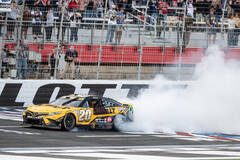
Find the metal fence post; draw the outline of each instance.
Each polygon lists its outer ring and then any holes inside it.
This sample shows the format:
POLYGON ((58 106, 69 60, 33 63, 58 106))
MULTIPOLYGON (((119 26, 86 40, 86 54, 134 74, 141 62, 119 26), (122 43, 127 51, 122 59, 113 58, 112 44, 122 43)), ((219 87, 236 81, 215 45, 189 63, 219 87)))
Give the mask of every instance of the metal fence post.
MULTIPOLYGON (((61 9, 62 15, 61 16, 61 20, 59 26, 60 24, 59 28, 59 32, 57 46, 57 53, 55 62, 54 73, 54 79, 56 79, 57 65, 59 59, 60 51, 60 41, 61 43, 60 39, 62 36, 62 30, 63 18, 65 9, 64 5, 61 9)), ((63 39, 62 40, 63 42, 63 39)))
POLYGON ((149 2, 149 0, 147 0, 146 8, 144 18, 144 28, 143 26, 145 32, 146 29, 146 26, 147 14, 149 2))
POLYGON ((225 15, 226 4, 227 0, 225 0, 224 3, 222 17, 221 30, 221 40, 224 40, 224 36, 223 27, 224 27, 223 22, 225 15))
POLYGON ((100 44, 99 53, 98 61, 97 70, 97 76, 96 78, 98 81, 100 73, 101 69, 100 71, 101 61, 102 47, 100 44))
POLYGON ((184 39, 185 33, 184 35, 185 29, 185 23, 186 13, 187 7, 189 0, 187 0, 185 6, 183 19, 182 24, 182 28, 181 41, 180 50, 179 54, 180 52, 179 59, 178 67, 177 76, 177 77, 178 82, 181 78, 181 72, 182 54, 183 45, 185 45, 184 39))
POLYGON ((139 81, 141 78, 141 71, 142 61, 143 51, 143 47, 141 44, 140 54, 139 61, 138 72, 138 76, 137 77, 139 81))

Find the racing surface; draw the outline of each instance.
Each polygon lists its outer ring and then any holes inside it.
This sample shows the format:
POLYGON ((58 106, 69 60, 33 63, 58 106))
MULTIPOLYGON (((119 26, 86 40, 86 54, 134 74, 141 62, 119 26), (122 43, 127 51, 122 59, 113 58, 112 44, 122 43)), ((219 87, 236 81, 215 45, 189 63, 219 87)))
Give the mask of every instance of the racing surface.
POLYGON ((58 129, 51 129, 24 127, 22 126, 21 115, 21 111, 8 111, 0 110, 0 159, 65 159, 87 159, 91 160, 98 159, 236 159, 240 157, 240 136, 209 133, 176 133, 172 134, 159 132, 150 133, 138 132, 121 132, 102 130, 88 130, 84 128, 74 128, 74 130, 70 132, 62 131, 58 129))

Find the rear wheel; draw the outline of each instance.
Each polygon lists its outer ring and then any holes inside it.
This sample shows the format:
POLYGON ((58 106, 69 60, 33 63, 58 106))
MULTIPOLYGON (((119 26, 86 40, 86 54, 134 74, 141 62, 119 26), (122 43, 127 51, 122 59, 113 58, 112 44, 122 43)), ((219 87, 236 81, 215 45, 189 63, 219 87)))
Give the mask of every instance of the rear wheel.
POLYGON ((126 121, 126 117, 124 115, 120 114, 119 114, 115 116, 113 123, 113 129, 117 131, 120 131, 122 127, 126 121))
POLYGON ((75 127, 75 123, 76 121, 74 115, 70 114, 67 114, 64 118, 62 122, 61 127, 63 130, 69 131, 75 127))

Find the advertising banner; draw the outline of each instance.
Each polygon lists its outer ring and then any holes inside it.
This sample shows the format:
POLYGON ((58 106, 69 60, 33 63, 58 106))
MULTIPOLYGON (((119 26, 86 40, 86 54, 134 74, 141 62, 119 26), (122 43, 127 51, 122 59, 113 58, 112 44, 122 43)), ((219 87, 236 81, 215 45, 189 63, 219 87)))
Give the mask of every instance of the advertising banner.
MULTIPOLYGON (((134 98, 138 96, 141 90, 148 89, 152 81, 129 81, 97 80, 38 80, 0 80, 0 107, 26 107, 35 104, 41 104, 48 103, 57 98, 65 95, 74 94, 80 94, 87 95, 85 94, 97 95, 119 99, 134 98)), ((177 83, 177 85, 185 85, 185 83, 177 83)))

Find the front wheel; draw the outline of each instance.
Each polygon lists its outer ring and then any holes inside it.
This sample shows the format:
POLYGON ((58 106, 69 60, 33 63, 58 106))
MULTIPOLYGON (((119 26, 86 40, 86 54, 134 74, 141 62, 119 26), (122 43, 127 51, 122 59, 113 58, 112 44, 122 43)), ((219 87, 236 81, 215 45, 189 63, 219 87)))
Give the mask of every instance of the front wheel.
POLYGON ((75 121, 76 123, 75 117, 71 114, 67 114, 63 119, 61 126, 62 129, 68 131, 72 130, 75 126, 75 121))

